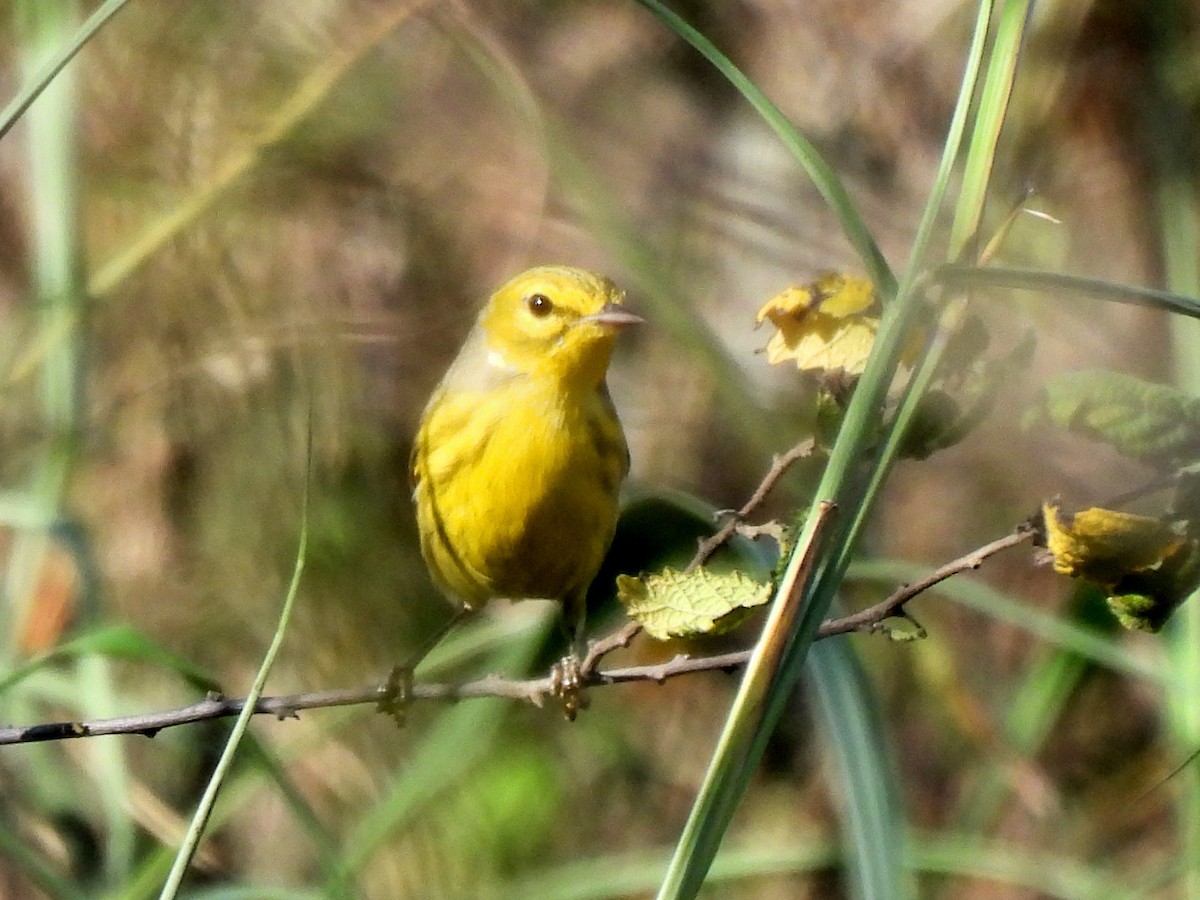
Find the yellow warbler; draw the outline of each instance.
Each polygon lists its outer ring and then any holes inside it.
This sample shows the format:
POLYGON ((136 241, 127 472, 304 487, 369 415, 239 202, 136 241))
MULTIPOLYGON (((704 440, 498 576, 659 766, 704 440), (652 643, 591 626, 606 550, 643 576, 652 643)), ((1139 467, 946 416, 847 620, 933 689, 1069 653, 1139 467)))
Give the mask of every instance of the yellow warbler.
POLYGON ((435 583, 470 611, 495 598, 545 598, 562 602, 574 653, 582 636, 585 594, 611 542, 618 513, 618 489, 630 465, 626 441, 604 381, 617 331, 642 320, 621 307, 623 293, 608 279, 573 267, 537 267, 516 276, 493 294, 424 411, 412 455, 411 471, 422 554, 435 583))

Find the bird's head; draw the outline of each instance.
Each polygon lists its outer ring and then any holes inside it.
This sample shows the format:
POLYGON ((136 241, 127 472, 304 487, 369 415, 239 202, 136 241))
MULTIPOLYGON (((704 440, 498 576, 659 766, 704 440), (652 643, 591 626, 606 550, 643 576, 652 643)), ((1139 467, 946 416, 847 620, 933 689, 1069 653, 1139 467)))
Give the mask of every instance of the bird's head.
POLYGON ((623 294, 609 279, 580 269, 561 266, 546 266, 527 270, 497 289, 480 315, 480 325, 485 335, 489 363, 499 369, 552 378, 566 389, 593 389, 603 382, 617 332, 643 320, 623 308, 623 294))

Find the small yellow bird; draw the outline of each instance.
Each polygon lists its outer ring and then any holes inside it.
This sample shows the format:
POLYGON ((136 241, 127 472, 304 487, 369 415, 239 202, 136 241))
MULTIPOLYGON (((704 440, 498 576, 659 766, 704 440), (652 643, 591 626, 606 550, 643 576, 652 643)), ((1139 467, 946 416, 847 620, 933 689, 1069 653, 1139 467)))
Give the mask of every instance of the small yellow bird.
POLYGON ((605 376, 618 331, 643 320, 622 307, 623 293, 606 278, 576 268, 549 266, 524 271, 499 288, 487 302, 459 353, 429 401, 421 421, 411 460, 411 473, 422 554, 435 584, 471 612, 494 598, 542 598, 560 601, 576 658, 582 643, 586 593, 612 541, 618 513, 618 489, 630 466, 625 436, 606 387, 605 376))

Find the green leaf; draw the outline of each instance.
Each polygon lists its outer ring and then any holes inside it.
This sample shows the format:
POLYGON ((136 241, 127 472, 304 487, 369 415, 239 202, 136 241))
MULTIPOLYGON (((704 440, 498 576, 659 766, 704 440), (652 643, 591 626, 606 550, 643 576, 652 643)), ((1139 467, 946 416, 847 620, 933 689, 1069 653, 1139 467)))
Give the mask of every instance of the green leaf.
POLYGON ((687 573, 668 568, 659 573, 635 578, 623 575, 617 579, 618 595, 630 617, 641 624, 648 635, 657 640, 721 634, 736 628, 749 616, 753 608, 764 604, 771 598, 771 585, 756 582, 740 572, 716 573, 701 568, 687 573))
POLYGON ((1046 385, 1039 405, 1026 418, 1026 427, 1039 425, 1045 422, 1106 444, 1125 456, 1170 469, 1196 459, 1200 448, 1200 400, 1175 388, 1145 381, 1120 373, 1103 370, 1085 370, 1061 374, 1046 385))

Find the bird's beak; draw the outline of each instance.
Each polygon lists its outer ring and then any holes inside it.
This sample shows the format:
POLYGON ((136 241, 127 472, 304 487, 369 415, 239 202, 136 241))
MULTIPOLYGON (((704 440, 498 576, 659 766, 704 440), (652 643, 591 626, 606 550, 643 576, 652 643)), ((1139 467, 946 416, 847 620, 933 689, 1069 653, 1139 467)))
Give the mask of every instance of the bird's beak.
POLYGON ((643 318, 629 311, 619 304, 613 303, 607 303, 599 312, 583 317, 580 321, 595 323, 618 329, 622 329, 627 327, 644 323, 643 318))

